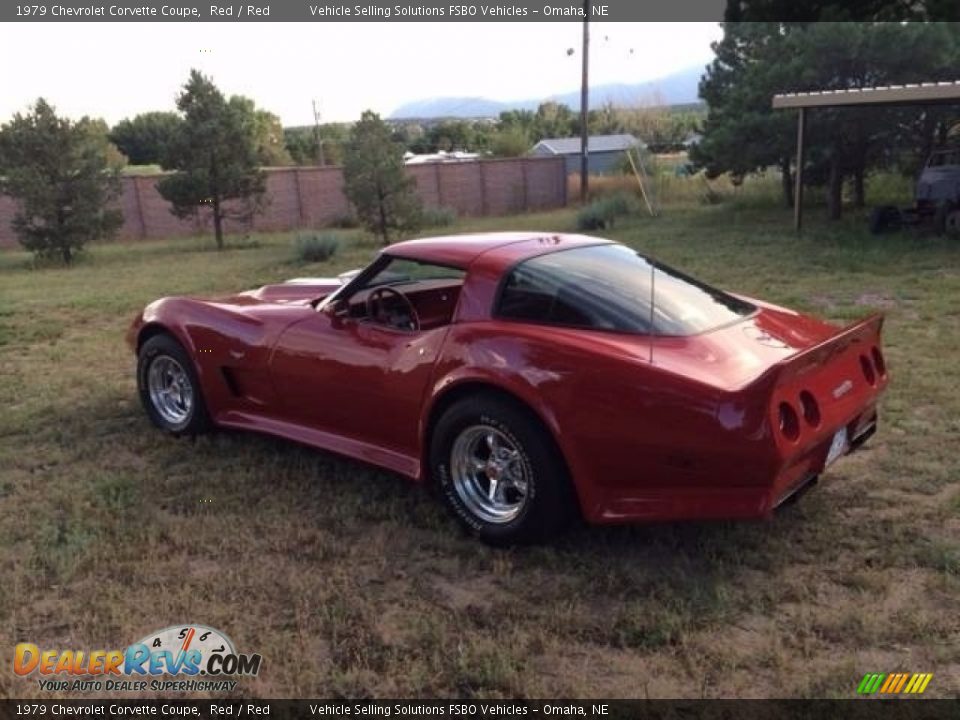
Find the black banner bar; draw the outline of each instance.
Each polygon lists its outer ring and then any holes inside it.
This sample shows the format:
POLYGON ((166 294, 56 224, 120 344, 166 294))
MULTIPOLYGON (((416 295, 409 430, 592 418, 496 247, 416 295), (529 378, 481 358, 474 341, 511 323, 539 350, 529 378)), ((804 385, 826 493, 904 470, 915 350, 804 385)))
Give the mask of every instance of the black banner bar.
MULTIPOLYGON (((40 1, 0 3, 0 22, 370 22, 578 22, 584 19, 584 2, 576 0, 487 0, 480 2, 460 0, 255 0, 248 2, 225 0, 202 2, 187 0, 120 0, 116 2, 95 0, 40 1)), ((721 21, 727 0, 677 0, 650 2, 643 0, 591 0, 590 19, 594 21, 721 21)))
POLYGON ((315 718, 399 719, 452 718, 459 720, 566 718, 664 720, 848 720, 953 720, 960 716, 960 700, 878 700, 865 698, 852 700, 675 700, 404 700, 93 700, 0 700, 0 720, 71 718, 269 718, 276 720, 315 718))

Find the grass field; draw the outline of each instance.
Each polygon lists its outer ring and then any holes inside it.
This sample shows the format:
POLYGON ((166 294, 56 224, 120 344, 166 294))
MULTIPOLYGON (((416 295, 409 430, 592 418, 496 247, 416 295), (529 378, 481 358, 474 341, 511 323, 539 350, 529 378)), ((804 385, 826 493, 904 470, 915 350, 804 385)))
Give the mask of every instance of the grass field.
MULTIPOLYGON (((28 641, 49 648, 114 649, 167 625, 193 621, 221 628, 243 652, 260 652, 265 661, 259 678, 242 682, 235 694, 271 697, 328 696, 852 697, 864 672, 934 672, 926 696, 957 696, 960 682, 960 243, 912 233, 871 238, 858 220, 827 227, 812 214, 803 238, 793 236, 788 212, 733 203, 672 209, 659 219, 629 218, 607 233, 709 282, 846 322, 878 308, 888 312, 885 340, 893 381, 883 402, 880 431, 865 450, 835 465, 801 502, 770 522, 577 529, 548 547, 491 550, 462 535, 435 500, 395 476, 280 441, 233 432, 178 442, 150 427, 135 398, 134 360, 123 343, 123 332, 142 304, 165 294, 225 292, 300 275, 332 274, 365 262, 376 248, 357 233, 346 233, 343 250, 328 265, 294 265, 290 235, 256 236, 218 254, 207 239, 96 246, 74 269, 33 269, 21 252, 0 253, 0 643, 5 657, 0 696, 41 696, 35 679, 17 679, 9 669, 14 643, 28 641)), ((460 223, 452 229, 573 229, 574 211, 460 223)))

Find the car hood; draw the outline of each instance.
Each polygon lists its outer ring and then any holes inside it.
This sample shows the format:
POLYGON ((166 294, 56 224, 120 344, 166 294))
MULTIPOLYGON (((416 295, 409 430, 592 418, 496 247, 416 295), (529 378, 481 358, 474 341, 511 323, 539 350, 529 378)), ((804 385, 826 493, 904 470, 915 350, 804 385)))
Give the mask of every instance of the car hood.
POLYGON ((308 304, 316 300, 324 298, 342 285, 336 278, 314 278, 316 279, 290 281, 283 283, 266 285, 225 298, 226 301, 241 305, 254 304, 308 304))
POLYGON ((262 305, 308 305, 327 296, 353 278, 359 271, 353 270, 334 277, 312 277, 294 278, 281 283, 264 285, 258 288, 223 297, 214 298, 210 301, 222 305, 232 305, 243 307, 262 305))

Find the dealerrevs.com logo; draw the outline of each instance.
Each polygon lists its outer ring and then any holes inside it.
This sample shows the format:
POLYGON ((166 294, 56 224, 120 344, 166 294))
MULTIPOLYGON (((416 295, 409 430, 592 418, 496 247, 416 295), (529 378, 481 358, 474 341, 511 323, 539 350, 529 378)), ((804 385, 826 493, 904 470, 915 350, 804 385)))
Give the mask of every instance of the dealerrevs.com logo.
POLYGON ((257 676, 263 658, 258 654, 240 654, 235 651, 233 644, 222 632, 204 625, 189 624, 169 627, 151 634, 123 649, 98 650, 44 649, 33 643, 21 643, 16 646, 14 656, 14 673, 26 677, 36 674, 41 691, 116 691, 125 692, 154 691, 230 691, 237 685, 236 676, 257 676))

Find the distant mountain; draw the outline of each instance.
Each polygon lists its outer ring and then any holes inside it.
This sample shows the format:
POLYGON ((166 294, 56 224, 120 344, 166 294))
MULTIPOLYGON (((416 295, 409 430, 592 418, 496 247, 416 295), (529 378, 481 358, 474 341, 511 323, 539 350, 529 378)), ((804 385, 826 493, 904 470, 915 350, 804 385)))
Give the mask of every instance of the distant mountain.
MULTIPOLYGON (((607 102, 620 106, 627 106, 652 103, 670 105, 696 103, 698 99, 698 83, 704 70, 704 66, 697 66, 641 83, 621 83, 591 86, 589 96, 590 106, 595 108, 607 102)), ((390 115, 391 119, 452 117, 461 118, 496 117, 500 112, 517 109, 535 110, 542 101, 550 100, 565 104, 576 110, 580 108, 580 94, 579 89, 565 93, 534 99, 503 101, 480 97, 443 97, 418 100, 406 103, 395 109, 390 115)))

